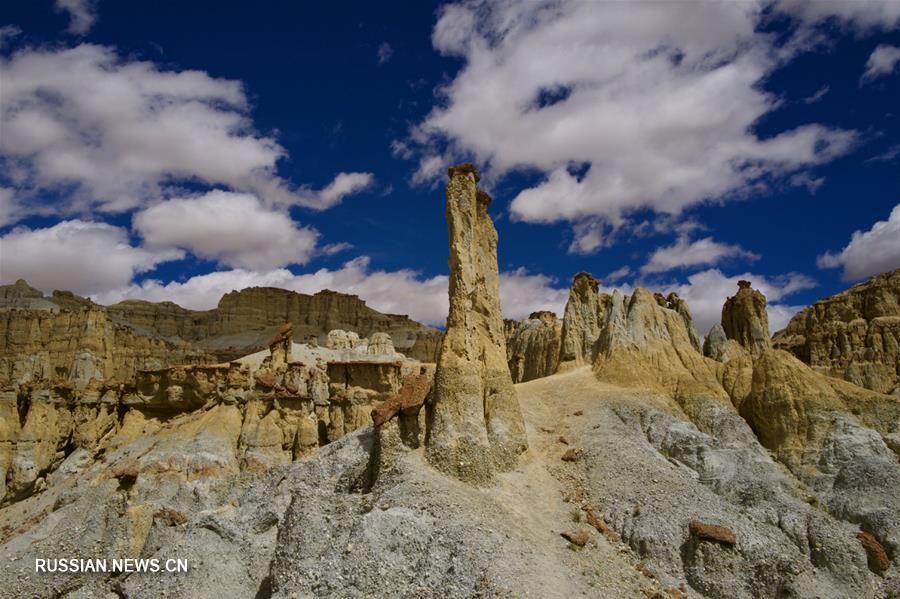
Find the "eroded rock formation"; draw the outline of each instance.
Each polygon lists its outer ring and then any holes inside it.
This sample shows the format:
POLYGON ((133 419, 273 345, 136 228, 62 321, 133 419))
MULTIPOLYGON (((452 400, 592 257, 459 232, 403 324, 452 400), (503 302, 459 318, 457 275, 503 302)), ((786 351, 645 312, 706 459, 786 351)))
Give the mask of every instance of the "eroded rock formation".
POLYGON ((715 363, 703 357, 694 344, 687 319, 674 309, 661 305, 650 292, 638 287, 630 296, 625 296, 617 290, 612 293, 607 320, 603 324, 597 346, 597 353, 594 363, 594 371, 600 379, 625 386, 657 389, 673 397, 687 413, 696 415, 703 408, 702 401, 711 400, 718 403, 727 402, 727 396, 717 380, 715 363))
POLYGON ((272 341, 272 355, 258 363, 252 361, 139 370, 133 377, 118 383, 93 379, 80 386, 64 380, 53 384, 38 382, 8 387, 0 393, 0 501, 18 500, 42 489, 46 479, 77 451, 84 459, 152 433, 160 438, 163 449, 133 466, 134 472, 176 470, 190 477, 225 472, 259 471, 304 457, 314 450, 368 424, 372 409, 399 391, 404 371, 418 364, 393 361, 367 361, 363 352, 353 361, 308 364, 293 361, 285 346, 290 342, 291 327, 288 323, 272 341), (202 454, 188 457, 194 447, 202 454))
POLYGON ((773 339, 774 347, 788 351, 818 371, 878 392, 900 394, 900 269, 878 275, 843 292, 816 302, 793 317, 785 329, 775 334, 773 339))
POLYGON ((268 346, 271 354, 271 368, 277 369, 292 361, 292 351, 294 328, 292 323, 285 323, 268 342, 268 346))
POLYGON ((482 483, 490 479, 494 471, 510 469, 527 446, 524 424, 508 367, 499 295, 499 274, 497 258, 497 234, 487 210, 491 197, 476 188, 478 177, 473 166, 469 164, 448 169, 450 180, 446 189, 450 255, 449 299, 450 305, 445 335, 437 363, 433 399, 429 412, 426 454, 430 462, 439 469, 469 482, 482 483))
POLYGON ((182 341, 174 341, 155 336, 142 335, 132 327, 114 321, 102 307, 94 305, 89 307, 45 309, 0 309, 0 384, 22 384, 32 382, 57 382, 66 381, 82 387, 93 381, 123 381, 134 375, 139 369, 158 368, 174 363, 183 364, 213 362, 213 357, 182 341))
POLYGON ((324 344, 329 331, 339 329, 361 336, 388 333, 393 348, 412 359, 434 362, 442 333, 401 316, 381 314, 369 308, 357 297, 326 291, 311 296, 280 289, 256 288, 225 294, 216 309, 208 311, 187 310, 170 302, 154 303, 130 299, 107 308, 67 292, 55 291, 48 298, 22 280, 13 285, 0 286, 0 384, 67 380, 83 384, 90 380, 125 380, 140 369, 159 368, 172 365, 224 362, 267 348, 270 339, 285 322, 294 322, 293 341, 304 342, 321 337, 324 344))
MULTIPOLYGON (((724 363, 719 375, 740 415, 749 423, 760 442, 801 481, 813 488, 825 508, 837 518, 857 523, 878 543, 892 551, 899 547, 900 504, 894 491, 900 484, 900 465, 896 462, 900 451, 900 399, 820 374, 789 353, 778 349, 762 350, 750 332, 765 322, 758 310, 734 309, 733 297, 723 310, 723 319, 728 313, 736 339, 723 340, 714 327, 707 339, 706 354, 724 363)), ((765 297, 743 283, 738 295, 744 294, 746 305, 765 306, 765 297)))
POLYGON ((771 346, 766 308, 766 299, 759 291, 752 289, 750 282, 742 280, 738 282, 739 289, 736 295, 728 298, 722 308, 721 324, 727 338, 735 340, 755 356, 767 351, 771 346))
POLYGON ((564 314, 562 329, 561 350, 559 361, 559 368, 564 370, 580 365, 592 363, 596 350, 595 345, 599 337, 607 312, 609 299, 609 295, 599 293, 599 281, 586 272, 581 272, 574 277, 564 314))
POLYGON ((541 311, 533 313, 526 319, 520 322, 513 322, 514 326, 507 328, 506 343, 510 371, 514 382, 519 383, 551 375, 558 371, 561 345, 563 324, 553 312, 541 311))
POLYGON ((167 337, 175 336, 216 354, 220 360, 229 360, 263 348, 265 342, 283 322, 293 322, 295 326, 294 341, 303 343, 310 337, 321 337, 324 343, 326 333, 336 329, 354 332, 362 338, 377 332, 385 332, 390 335, 397 350, 410 358, 428 362, 434 361, 440 344, 441 332, 413 321, 404 315, 382 314, 369 307, 359 297, 326 290, 310 295, 282 289, 254 287, 225 294, 215 309, 207 311, 190 311, 168 302, 158 304, 137 300, 130 300, 110 306, 106 309, 116 318, 140 328, 167 337))
POLYGON ((376 332, 369 336, 367 347, 367 353, 371 355, 391 355, 395 353, 395 349, 391 337, 387 333, 381 332, 376 332))

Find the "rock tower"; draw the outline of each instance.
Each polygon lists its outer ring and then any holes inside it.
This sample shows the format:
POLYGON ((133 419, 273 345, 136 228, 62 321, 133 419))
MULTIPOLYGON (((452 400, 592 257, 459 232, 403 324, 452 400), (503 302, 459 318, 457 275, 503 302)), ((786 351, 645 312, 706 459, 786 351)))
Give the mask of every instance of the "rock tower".
POLYGON ((734 339, 749 351, 753 356, 757 356, 771 348, 766 307, 766 297, 760 292, 752 288, 750 281, 740 280, 738 284, 739 289, 735 296, 728 298, 723 306, 721 320, 722 326, 728 339, 734 339))
POLYGON ((450 255, 449 310, 445 335, 438 360, 432 402, 429 407, 426 446, 427 459, 437 468, 468 482, 477 484, 489 481, 495 471, 512 469, 527 446, 524 424, 508 366, 499 295, 499 274, 497 256, 497 234, 487 210, 491 197, 476 187, 478 176, 473 165, 463 164, 449 169, 449 182, 446 189, 450 255))

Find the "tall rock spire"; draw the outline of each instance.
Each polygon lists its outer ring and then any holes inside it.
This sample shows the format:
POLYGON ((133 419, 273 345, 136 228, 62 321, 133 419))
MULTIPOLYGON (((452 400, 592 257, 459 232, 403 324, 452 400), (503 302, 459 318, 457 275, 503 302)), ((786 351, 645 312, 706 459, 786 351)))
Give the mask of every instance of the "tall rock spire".
POLYGON ((734 339, 744 347, 754 356, 758 356, 771 348, 765 297, 761 292, 752 288, 749 281, 742 280, 738 282, 739 289, 735 296, 729 297, 723 305, 721 319, 722 326, 728 339, 734 339))
POLYGON ((464 164, 448 169, 450 179, 446 191, 450 254, 449 309, 445 335, 438 360, 432 403, 429 410, 426 455, 433 466, 463 480, 477 484, 489 481, 495 471, 512 469, 527 445, 524 423, 508 367, 499 294, 499 273, 497 257, 497 234, 487 210, 491 197, 476 188, 478 176, 473 165, 464 164))
POLYGON ((560 357, 560 371, 576 366, 593 363, 595 346, 599 338, 606 314, 606 306, 602 303, 598 289, 600 282, 586 272, 580 272, 574 277, 564 313, 560 357))

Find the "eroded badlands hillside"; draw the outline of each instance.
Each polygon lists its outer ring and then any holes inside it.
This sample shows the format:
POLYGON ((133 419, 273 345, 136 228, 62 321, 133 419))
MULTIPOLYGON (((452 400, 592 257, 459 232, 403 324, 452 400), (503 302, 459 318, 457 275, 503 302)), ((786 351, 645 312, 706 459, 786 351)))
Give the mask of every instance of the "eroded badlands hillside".
MULTIPOLYGON (((0 586, 22 596, 125 597, 396 597, 900 597, 900 398, 829 376, 781 348, 769 336, 765 297, 745 281, 723 307, 722 320, 700 340, 684 299, 637 289, 631 295, 599 293, 599 283, 587 273, 576 275, 563 318, 540 312, 520 324, 501 321, 496 255, 497 239, 474 167, 451 168, 446 201, 450 236, 450 311, 445 338, 433 366, 396 353, 388 335, 359 336, 337 331, 318 347, 293 342, 297 334, 287 324, 272 332, 268 350, 224 365, 171 368, 139 374, 132 385, 79 396, 73 386, 10 388, 4 398, 0 441, 7 457, 7 504, 0 509, 0 586), (186 558, 189 572, 169 575, 34 574, 34 559, 49 556, 186 558), (64 432, 41 438, 38 429, 64 432)), ((874 351, 860 355, 874 365, 886 362, 874 351)), ((852 348, 870 343, 861 337, 848 340, 852 348)), ((862 314, 868 325, 884 315, 862 314)))

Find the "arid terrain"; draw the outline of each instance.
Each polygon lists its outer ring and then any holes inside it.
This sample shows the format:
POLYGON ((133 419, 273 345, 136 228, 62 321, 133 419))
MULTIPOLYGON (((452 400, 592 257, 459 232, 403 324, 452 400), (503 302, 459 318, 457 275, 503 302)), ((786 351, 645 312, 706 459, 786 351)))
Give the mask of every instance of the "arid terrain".
POLYGON ((50 597, 625 597, 667 599, 694 597, 900 597, 900 270, 886 272, 798 312, 783 331, 770 332, 766 298, 750 281, 741 281, 710 331, 696 331, 688 302, 667 290, 601 293, 599 281, 585 271, 574 276, 564 315, 538 311, 523 321, 503 320, 499 292, 498 239, 475 168, 467 163, 450 169, 446 194, 450 245, 449 314, 444 331, 372 310, 359 298, 324 290, 312 296, 271 288, 252 288, 227 294, 213 311, 188 311, 174 304, 129 301, 106 307, 64 291, 47 296, 22 281, 0 290, 0 595, 50 597), (168 575, 81 573, 35 574, 35 559, 52 557, 183 558, 189 571, 168 575))

